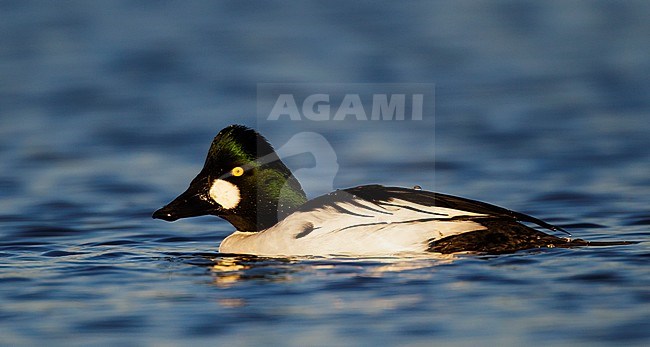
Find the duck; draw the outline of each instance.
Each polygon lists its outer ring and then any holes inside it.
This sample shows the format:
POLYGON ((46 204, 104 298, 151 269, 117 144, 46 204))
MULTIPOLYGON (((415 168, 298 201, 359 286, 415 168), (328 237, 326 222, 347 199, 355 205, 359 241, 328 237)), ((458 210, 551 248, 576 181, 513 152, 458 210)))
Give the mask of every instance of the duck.
POLYGON ((279 157, 268 140, 252 128, 240 125, 230 125, 219 132, 212 142, 202 169, 190 183, 188 188, 171 202, 154 212, 152 217, 170 222, 185 218, 207 215, 217 216, 229 222, 236 230, 220 242, 219 253, 277 257, 322 256, 396 256, 408 254, 450 254, 461 253, 500 254, 529 249, 584 246, 591 244, 581 239, 572 239, 566 230, 531 216, 477 200, 423 190, 418 185, 411 188, 371 184, 342 189, 308 200, 299 182, 279 157), (564 233, 565 238, 551 233, 564 233))

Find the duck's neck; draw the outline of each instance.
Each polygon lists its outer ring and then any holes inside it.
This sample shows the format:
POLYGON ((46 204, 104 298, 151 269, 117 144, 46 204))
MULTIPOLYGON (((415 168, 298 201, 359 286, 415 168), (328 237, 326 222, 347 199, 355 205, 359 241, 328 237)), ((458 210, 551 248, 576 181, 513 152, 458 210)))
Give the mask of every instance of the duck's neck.
POLYGON ((251 232, 261 231, 269 228, 276 224, 287 216, 294 212, 307 201, 306 196, 299 183, 293 176, 288 177, 290 178, 262 180, 258 183, 258 187, 254 192, 255 197, 247 200, 256 202, 244 207, 222 217, 230 222, 237 230, 251 232))

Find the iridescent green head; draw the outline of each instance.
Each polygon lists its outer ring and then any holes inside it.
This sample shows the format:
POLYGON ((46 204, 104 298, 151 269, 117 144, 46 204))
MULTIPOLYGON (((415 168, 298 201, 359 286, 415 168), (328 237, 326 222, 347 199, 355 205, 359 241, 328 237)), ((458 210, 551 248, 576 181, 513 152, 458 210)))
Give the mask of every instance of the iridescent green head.
POLYGON ((278 156, 265 138, 252 129, 239 125, 232 125, 221 130, 212 142, 203 168, 191 182, 187 190, 167 205, 155 212, 152 217, 169 221, 184 218, 205 215, 215 215, 225 219, 240 231, 260 231, 274 225, 306 202, 306 197, 299 183, 278 156))

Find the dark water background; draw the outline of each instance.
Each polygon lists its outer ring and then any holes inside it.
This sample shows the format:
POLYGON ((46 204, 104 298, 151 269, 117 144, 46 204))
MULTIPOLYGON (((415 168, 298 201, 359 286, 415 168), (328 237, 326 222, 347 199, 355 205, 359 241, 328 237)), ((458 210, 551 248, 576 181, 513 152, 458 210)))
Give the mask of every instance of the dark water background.
MULTIPOLYGON (((433 345, 526 345, 647 345, 650 341, 650 208, 650 4, 645 1, 561 1, 329 2, 0 1, 0 345, 251 345, 433 345), (436 113, 425 121, 375 127, 357 123, 322 131, 337 150, 340 169, 333 186, 344 187, 373 182, 395 185, 414 185, 483 200, 531 214, 569 229, 575 237, 593 240, 639 240, 640 245, 534 251, 493 257, 469 256, 447 259, 330 259, 284 260, 218 256, 216 247, 233 228, 220 219, 204 217, 169 224, 150 219, 151 212, 182 191, 201 166, 209 143, 219 129, 234 122, 256 126, 256 85, 261 82, 297 82, 436 83, 436 113)), ((266 124, 272 142, 285 128, 266 124)), ((302 180, 308 192, 319 185, 317 178, 302 180)))

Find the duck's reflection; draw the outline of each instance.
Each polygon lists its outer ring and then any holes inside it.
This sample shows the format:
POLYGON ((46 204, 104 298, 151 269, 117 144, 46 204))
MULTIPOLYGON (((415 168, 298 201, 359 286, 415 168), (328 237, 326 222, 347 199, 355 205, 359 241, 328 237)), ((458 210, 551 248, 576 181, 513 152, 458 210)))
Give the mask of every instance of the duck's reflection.
POLYGON ((291 274, 300 270, 300 266, 293 264, 292 260, 284 258, 266 258, 249 255, 221 254, 211 255, 212 264, 210 268, 213 278, 213 283, 220 287, 229 287, 240 282, 252 280, 274 282, 283 282, 292 280, 291 274))
POLYGON ((453 262, 457 257, 452 255, 436 256, 437 257, 427 256, 367 258, 351 258, 341 257, 325 258, 321 257, 305 258, 267 258, 248 255, 222 254, 201 255, 210 259, 211 263, 210 268, 213 279, 213 284, 219 287, 228 287, 247 281, 284 282, 298 281, 302 277, 310 275, 316 275, 380 277, 390 273, 400 272, 408 276, 428 275, 432 272, 425 269, 433 271, 437 266, 453 262))

